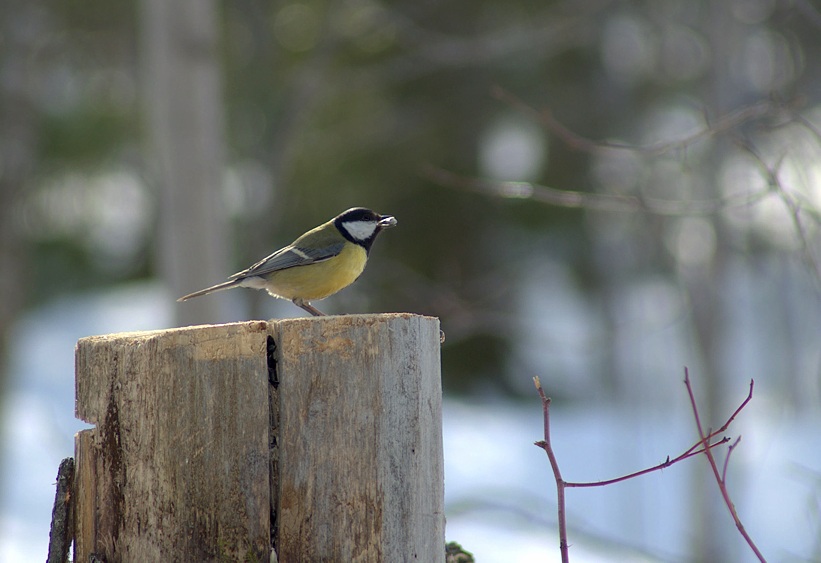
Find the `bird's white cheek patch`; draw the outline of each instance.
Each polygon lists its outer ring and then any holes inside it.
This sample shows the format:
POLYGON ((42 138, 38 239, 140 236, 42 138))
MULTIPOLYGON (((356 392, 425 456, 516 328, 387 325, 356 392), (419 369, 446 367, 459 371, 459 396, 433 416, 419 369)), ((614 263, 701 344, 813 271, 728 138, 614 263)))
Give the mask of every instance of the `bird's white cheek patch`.
POLYGON ((366 240, 372 236, 377 228, 377 224, 375 222, 361 221, 353 221, 351 222, 344 222, 341 224, 354 239, 362 241, 366 240))

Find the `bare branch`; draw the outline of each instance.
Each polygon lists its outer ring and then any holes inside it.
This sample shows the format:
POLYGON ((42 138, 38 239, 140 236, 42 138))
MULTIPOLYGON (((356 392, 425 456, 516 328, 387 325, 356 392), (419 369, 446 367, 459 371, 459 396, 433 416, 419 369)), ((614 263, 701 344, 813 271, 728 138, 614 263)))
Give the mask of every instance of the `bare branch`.
MULTIPOLYGON (((668 456, 666 460, 658 465, 619 477, 607 480, 591 482, 565 482, 565 487, 580 488, 585 488, 610 485, 669 467, 676 463, 693 456, 704 453, 704 448, 694 449, 702 444, 700 441, 697 445, 673 459, 668 456)), ((706 447, 713 448, 719 445, 727 443, 730 439, 726 437, 711 443, 706 447)))
POLYGON ((785 104, 772 100, 763 100, 753 104, 741 107, 717 119, 705 127, 678 139, 645 145, 638 145, 589 139, 574 132, 555 118, 549 109, 535 109, 510 92, 496 85, 491 92, 493 96, 526 114, 535 117, 537 121, 571 148, 592 154, 607 154, 616 151, 625 151, 650 156, 659 156, 675 151, 683 150, 700 141, 736 128, 748 122, 772 115, 786 108, 796 105, 801 100, 793 100, 785 104))
POLYGON ((765 177, 769 187, 781 200, 789 211, 796 234, 799 240, 804 258, 814 275, 816 282, 821 285, 821 268, 813 253, 802 217, 803 206, 785 187, 781 181, 778 171, 780 163, 773 168, 765 162, 764 158, 751 142, 741 142, 740 146, 750 155, 765 177))
MULTIPOLYGON (((704 451, 714 475, 723 499, 734 521, 737 528, 747 543, 760 561, 765 563, 765 559, 744 527, 739 517, 727 490, 725 481, 719 471, 714 457, 710 448, 707 447, 708 443, 708 437, 703 430, 697 406, 689 377, 689 373, 687 368, 685 368, 685 378, 684 382, 688 392, 699 436, 704 447, 704 451)), ((751 379, 750 392, 747 398, 731 417, 731 420, 749 400, 752 394, 753 386, 753 382, 751 379)))
POLYGON ((807 0, 794 0, 794 6, 801 14, 805 19, 813 24, 817 27, 821 28, 821 12, 812 3, 807 0))
POLYGON ((379 25, 396 31, 396 41, 402 48, 402 53, 385 62, 379 62, 366 69, 368 75, 376 74, 393 81, 405 81, 442 69, 481 65, 537 51, 544 60, 575 47, 585 40, 590 32, 591 18, 609 7, 613 0, 586 2, 583 8, 570 1, 547 5, 542 13, 531 21, 470 37, 444 33, 425 27, 400 11, 381 6, 379 13, 379 25))
POLYGON ((592 193, 557 189, 528 182, 498 181, 462 176, 431 165, 425 165, 420 172, 430 180, 440 185, 505 198, 528 199, 542 203, 561 207, 618 212, 645 212, 659 215, 672 216, 707 215, 719 213, 727 209, 747 206, 758 202, 770 193, 769 188, 740 196, 690 201, 640 197, 628 195, 592 193))
POLYGON ((738 436, 734 442, 728 447, 728 451, 726 455, 721 477, 721 482, 726 484, 726 475, 729 464, 729 460, 732 453, 735 448, 741 441, 741 436, 738 436))
POLYGON ((565 483, 561 475, 557 460, 551 444, 550 436, 549 408, 551 400, 545 394, 538 377, 534 377, 534 383, 541 399, 543 409, 544 431, 544 440, 535 443, 546 452, 554 475, 557 491, 558 517, 558 522, 560 541, 560 551, 562 559, 562 563, 569 563, 569 552, 567 538, 565 502, 565 483))
POLYGON ((551 442, 550 431, 549 408, 551 400, 545 393, 537 376, 532 379, 542 402, 544 427, 544 439, 534 443, 546 452, 553 472, 557 490, 558 522, 560 541, 560 550, 563 563, 569 561, 567 536, 565 491, 567 487, 578 488, 586 488, 610 485, 669 467, 674 464, 699 454, 705 454, 710 461, 720 488, 737 526, 755 553, 763 561, 759 551, 747 534, 739 520, 726 489, 726 473, 730 455, 740 441, 740 437, 730 446, 721 476, 719 476, 712 449, 717 446, 729 442, 730 438, 724 437, 714 441, 716 437, 727 429, 752 398, 755 381, 751 380, 748 395, 720 428, 714 432, 710 430, 705 434, 702 428, 691 386, 687 369, 685 367, 685 381, 699 432, 699 441, 677 457, 672 459, 668 456, 665 461, 655 466, 613 479, 593 482, 570 482, 563 479, 551 442))
POLYGON ((821 130, 810 121, 801 114, 800 113, 796 113, 793 118, 795 122, 800 124, 813 134, 820 143, 821 141, 821 130))

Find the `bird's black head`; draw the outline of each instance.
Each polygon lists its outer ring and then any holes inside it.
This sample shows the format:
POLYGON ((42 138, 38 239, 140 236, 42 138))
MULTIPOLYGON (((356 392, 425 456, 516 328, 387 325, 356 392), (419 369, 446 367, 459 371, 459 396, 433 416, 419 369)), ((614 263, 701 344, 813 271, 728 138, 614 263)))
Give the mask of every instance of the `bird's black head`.
POLYGON ((363 247, 368 251, 376 237, 383 229, 394 226, 398 223, 395 218, 389 215, 381 215, 367 208, 357 207, 343 212, 334 219, 334 225, 346 239, 363 247))

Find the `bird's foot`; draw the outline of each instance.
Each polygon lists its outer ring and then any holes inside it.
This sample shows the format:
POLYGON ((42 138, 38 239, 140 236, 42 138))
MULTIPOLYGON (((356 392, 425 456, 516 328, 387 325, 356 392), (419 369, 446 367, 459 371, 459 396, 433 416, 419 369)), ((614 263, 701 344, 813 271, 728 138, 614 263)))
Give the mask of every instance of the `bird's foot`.
POLYGON ((326 315, 314 307, 308 302, 304 301, 301 299, 293 299, 292 302, 297 306, 308 312, 314 316, 326 316, 326 315))

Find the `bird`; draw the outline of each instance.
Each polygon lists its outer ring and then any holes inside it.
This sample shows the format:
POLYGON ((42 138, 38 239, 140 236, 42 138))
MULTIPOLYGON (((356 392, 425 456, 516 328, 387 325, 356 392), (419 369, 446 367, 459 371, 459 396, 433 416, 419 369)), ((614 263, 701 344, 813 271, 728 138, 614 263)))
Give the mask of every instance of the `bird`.
POLYGON ((325 223, 303 234, 290 244, 265 257, 246 269, 231 275, 227 281, 199 290, 179 298, 179 302, 216 292, 237 287, 263 289, 276 298, 287 299, 313 316, 325 316, 322 312, 311 305, 310 301, 320 300, 334 294, 354 282, 364 271, 372 244, 381 231, 397 225, 397 221, 392 215, 382 215, 363 207, 354 207, 343 212, 325 223))

